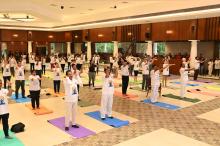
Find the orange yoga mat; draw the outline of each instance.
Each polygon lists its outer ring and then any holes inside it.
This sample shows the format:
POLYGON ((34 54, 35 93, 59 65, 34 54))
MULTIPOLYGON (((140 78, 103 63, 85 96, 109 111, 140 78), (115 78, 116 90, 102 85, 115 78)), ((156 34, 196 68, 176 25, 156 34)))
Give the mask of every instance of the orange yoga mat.
POLYGON ((41 105, 40 108, 41 109, 37 109, 33 110, 31 104, 25 104, 26 107, 30 109, 33 113, 37 115, 41 115, 53 113, 53 111, 48 109, 45 107, 41 105))
POLYGON ((124 96, 121 92, 117 91, 115 91, 114 94, 116 96, 124 98, 137 98, 138 96, 139 95, 131 94, 127 94, 127 96, 124 96))
POLYGON ((189 90, 186 90, 192 93, 200 94, 209 96, 220 97, 220 94, 216 93, 208 92, 197 89, 193 89, 189 90))

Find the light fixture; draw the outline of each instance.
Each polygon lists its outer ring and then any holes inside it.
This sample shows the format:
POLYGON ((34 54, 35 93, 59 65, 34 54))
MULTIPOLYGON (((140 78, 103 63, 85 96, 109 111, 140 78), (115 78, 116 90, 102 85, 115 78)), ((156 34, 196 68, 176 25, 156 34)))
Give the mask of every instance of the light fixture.
POLYGON ((130 36, 133 34, 130 32, 128 32, 127 35, 130 36))
POLYGON ((76 7, 73 6, 68 7, 71 8, 71 9, 76 7))
POLYGON ((48 38, 53 38, 54 36, 53 35, 49 35, 48 38))
POLYGON ((13 37, 16 37, 14 38, 18 37, 18 34, 13 34, 13 37))
POLYGON ((124 1, 120 3, 126 4, 129 2, 126 1, 124 1))
POLYGON ((103 37, 105 35, 101 34, 98 34, 98 37, 103 37))
POLYGON ((76 38, 78 38, 78 35, 73 36, 76 38))
POLYGON ((93 11, 95 9, 88 9, 89 11, 93 11))
POLYGON ((173 32, 173 30, 166 30, 166 34, 172 34, 173 32))
POLYGON ((58 5, 54 4, 50 4, 50 6, 56 7, 58 5))

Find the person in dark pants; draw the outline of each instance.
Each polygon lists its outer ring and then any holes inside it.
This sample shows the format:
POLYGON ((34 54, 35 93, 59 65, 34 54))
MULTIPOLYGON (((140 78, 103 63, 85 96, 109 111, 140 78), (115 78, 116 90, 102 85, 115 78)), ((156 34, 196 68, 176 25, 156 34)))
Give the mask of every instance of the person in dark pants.
POLYGON ((24 66, 21 66, 21 62, 19 61, 15 69, 15 95, 17 100, 18 98, 18 92, 20 87, 21 87, 22 93, 22 98, 25 98, 25 79, 24 70, 24 66))
POLYGON ((94 61, 91 60, 90 62, 89 71, 89 87, 91 87, 91 81, 92 83, 93 88, 94 86, 94 85, 96 74, 96 69, 95 71, 96 67, 96 64, 95 66, 94 61))
MULTIPOLYGON (((38 59, 40 58, 36 57, 35 67, 36 75, 38 75, 41 79, 42 75, 42 62, 38 59)), ((40 87, 41 85, 41 80, 40 82, 40 87)))
POLYGON ((195 57, 195 65, 194 69, 195 67, 194 74, 194 80, 197 80, 199 72, 200 64, 200 63, 204 63, 204 60, 202 61, 199 60, 199 57, 195 57))
POLYGON ((45 76, 46 68, 46 58, 44 57, 43 56, 41 60, 42 62, 42 74, 44 74, 45 76))
POLYGON ((58 93, 59 94, 60 89, 61 75, 61 71, 58 63, 55 63, 55 67, 53 69, 54 76, 53 80, 54 84, 54 93, 58 93))
POLYGON ((12 139, 11 135, 10 137, 9 134, 9 126, 8 122, 9 116, 8 103, 7 96, 11 96, 12 92, 11 85, 12 84, 8 82, 8 89, 3 89, 2 86, 2 80, 0 80, 0 121, 2 121, 3 128, 4 134, 6 139, 12 139))
POLYGON ((16 62, 15 58, 14 57, 10 57, 12 58, 9 58, 9 62, 10 66, 11 74, 14 78, 15 75, 15 71, 14 68, 17 63, 16 62))
POLYGON ((148 63, 147 58, 145 58, 141 65, 142 67, 142 73, 143 77, 142 84, 142 90, 146 90, 145 91, 149 90, 150 86, 150 77, 149 62, 148 63))
POLYGON ((6 90, 6 85, 7 81, 10 81, 11 77, 11 73, 10 66, 7 60, 8 59, 5 59, 3 67, 3 73, 4 87, 6 90))
POLYGON ((62 70, 63 74, 64 73, 65 65, 66 62, 63 56, 60 61, 61 66, 62 70))
POLYGON ((40 83, 41 77, 40 79, 39 75, 36 75, 36 71, 34 69, 31 73, 31 75, 29 77, 30 82, 29 84, 29 88, 31 100, 33 110, 34 110, 37 105, 38 110, 40 107, 40 100, 39 102, 40 96, 40 83), (36 103, 36 106, 35 105, 36 103))
POLYGON ((122 81, 122 92, 123 96, 127 96, 127 90, 129 82, 129 66, 127 62, 123 60, 122 62, 123 64, 121 67, 122 81))
POLYGON ((30 72, 33 70, 35 70, 35 62, 34 64, 35 60, 35 56, 31 53, 29 57, 30 68, 30 72))

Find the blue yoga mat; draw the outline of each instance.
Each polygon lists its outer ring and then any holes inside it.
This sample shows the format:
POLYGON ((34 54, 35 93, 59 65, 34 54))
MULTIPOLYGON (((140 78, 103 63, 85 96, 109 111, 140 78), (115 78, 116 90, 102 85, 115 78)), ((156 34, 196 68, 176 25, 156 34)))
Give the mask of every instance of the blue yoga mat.
POLYGON ((177 110, 181 108, 181 107, 175 105, 169 104, 162 102, 158 102, 152 103, 150 99, 146 99, 145 101, 144 99, 144 103, 147 103, 157 106, 167 109, 172 110, 177 110))
POLYGON ((27 98, 22 98, 22 95, 20 94, 18 94, 18 99, 16 99, 15 94, 12 94, 11 99, 15 100, 17 103, 21 103, 30 102, 32 100, 30 98, 26 97, 27 98))
POLYGON ((100 116, 100 112, 98 111, 93 111, 95 112, 84 113, 87 115, 101 122, 111 126, 117 128, 124 126, 129 125, 129 121, 124 121, 116 118, 110 119, 112 118, 107 118, 104 120, 102 120, 100 116))
MULTIPOLYGON (((199 84, 192 84, 188 83, 187 86, 199 86, 199 84)), ((181 82, 176 82, 178 81, 174 82, 170 82, 170 83, 181 84, 181 82)))

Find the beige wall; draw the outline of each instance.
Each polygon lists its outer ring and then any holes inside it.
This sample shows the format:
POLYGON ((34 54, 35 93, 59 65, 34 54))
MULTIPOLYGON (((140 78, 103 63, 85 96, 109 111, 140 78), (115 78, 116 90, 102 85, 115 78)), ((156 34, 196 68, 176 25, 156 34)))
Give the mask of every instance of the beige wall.
MULTIPOLYGON (((166 54, 170 53, 174 55, 179 53, 180 51, 183 54, 187 53, 190 54, 191 43, 189 42, 166 42, 165 50, 165 54, 166 54)), ((198 45, 198 55, 199 57, 200 53, 202 53, 204 57, 209 59, 213 57, 214 49, 214 42, 200 42, 199 40, 198 45)))

